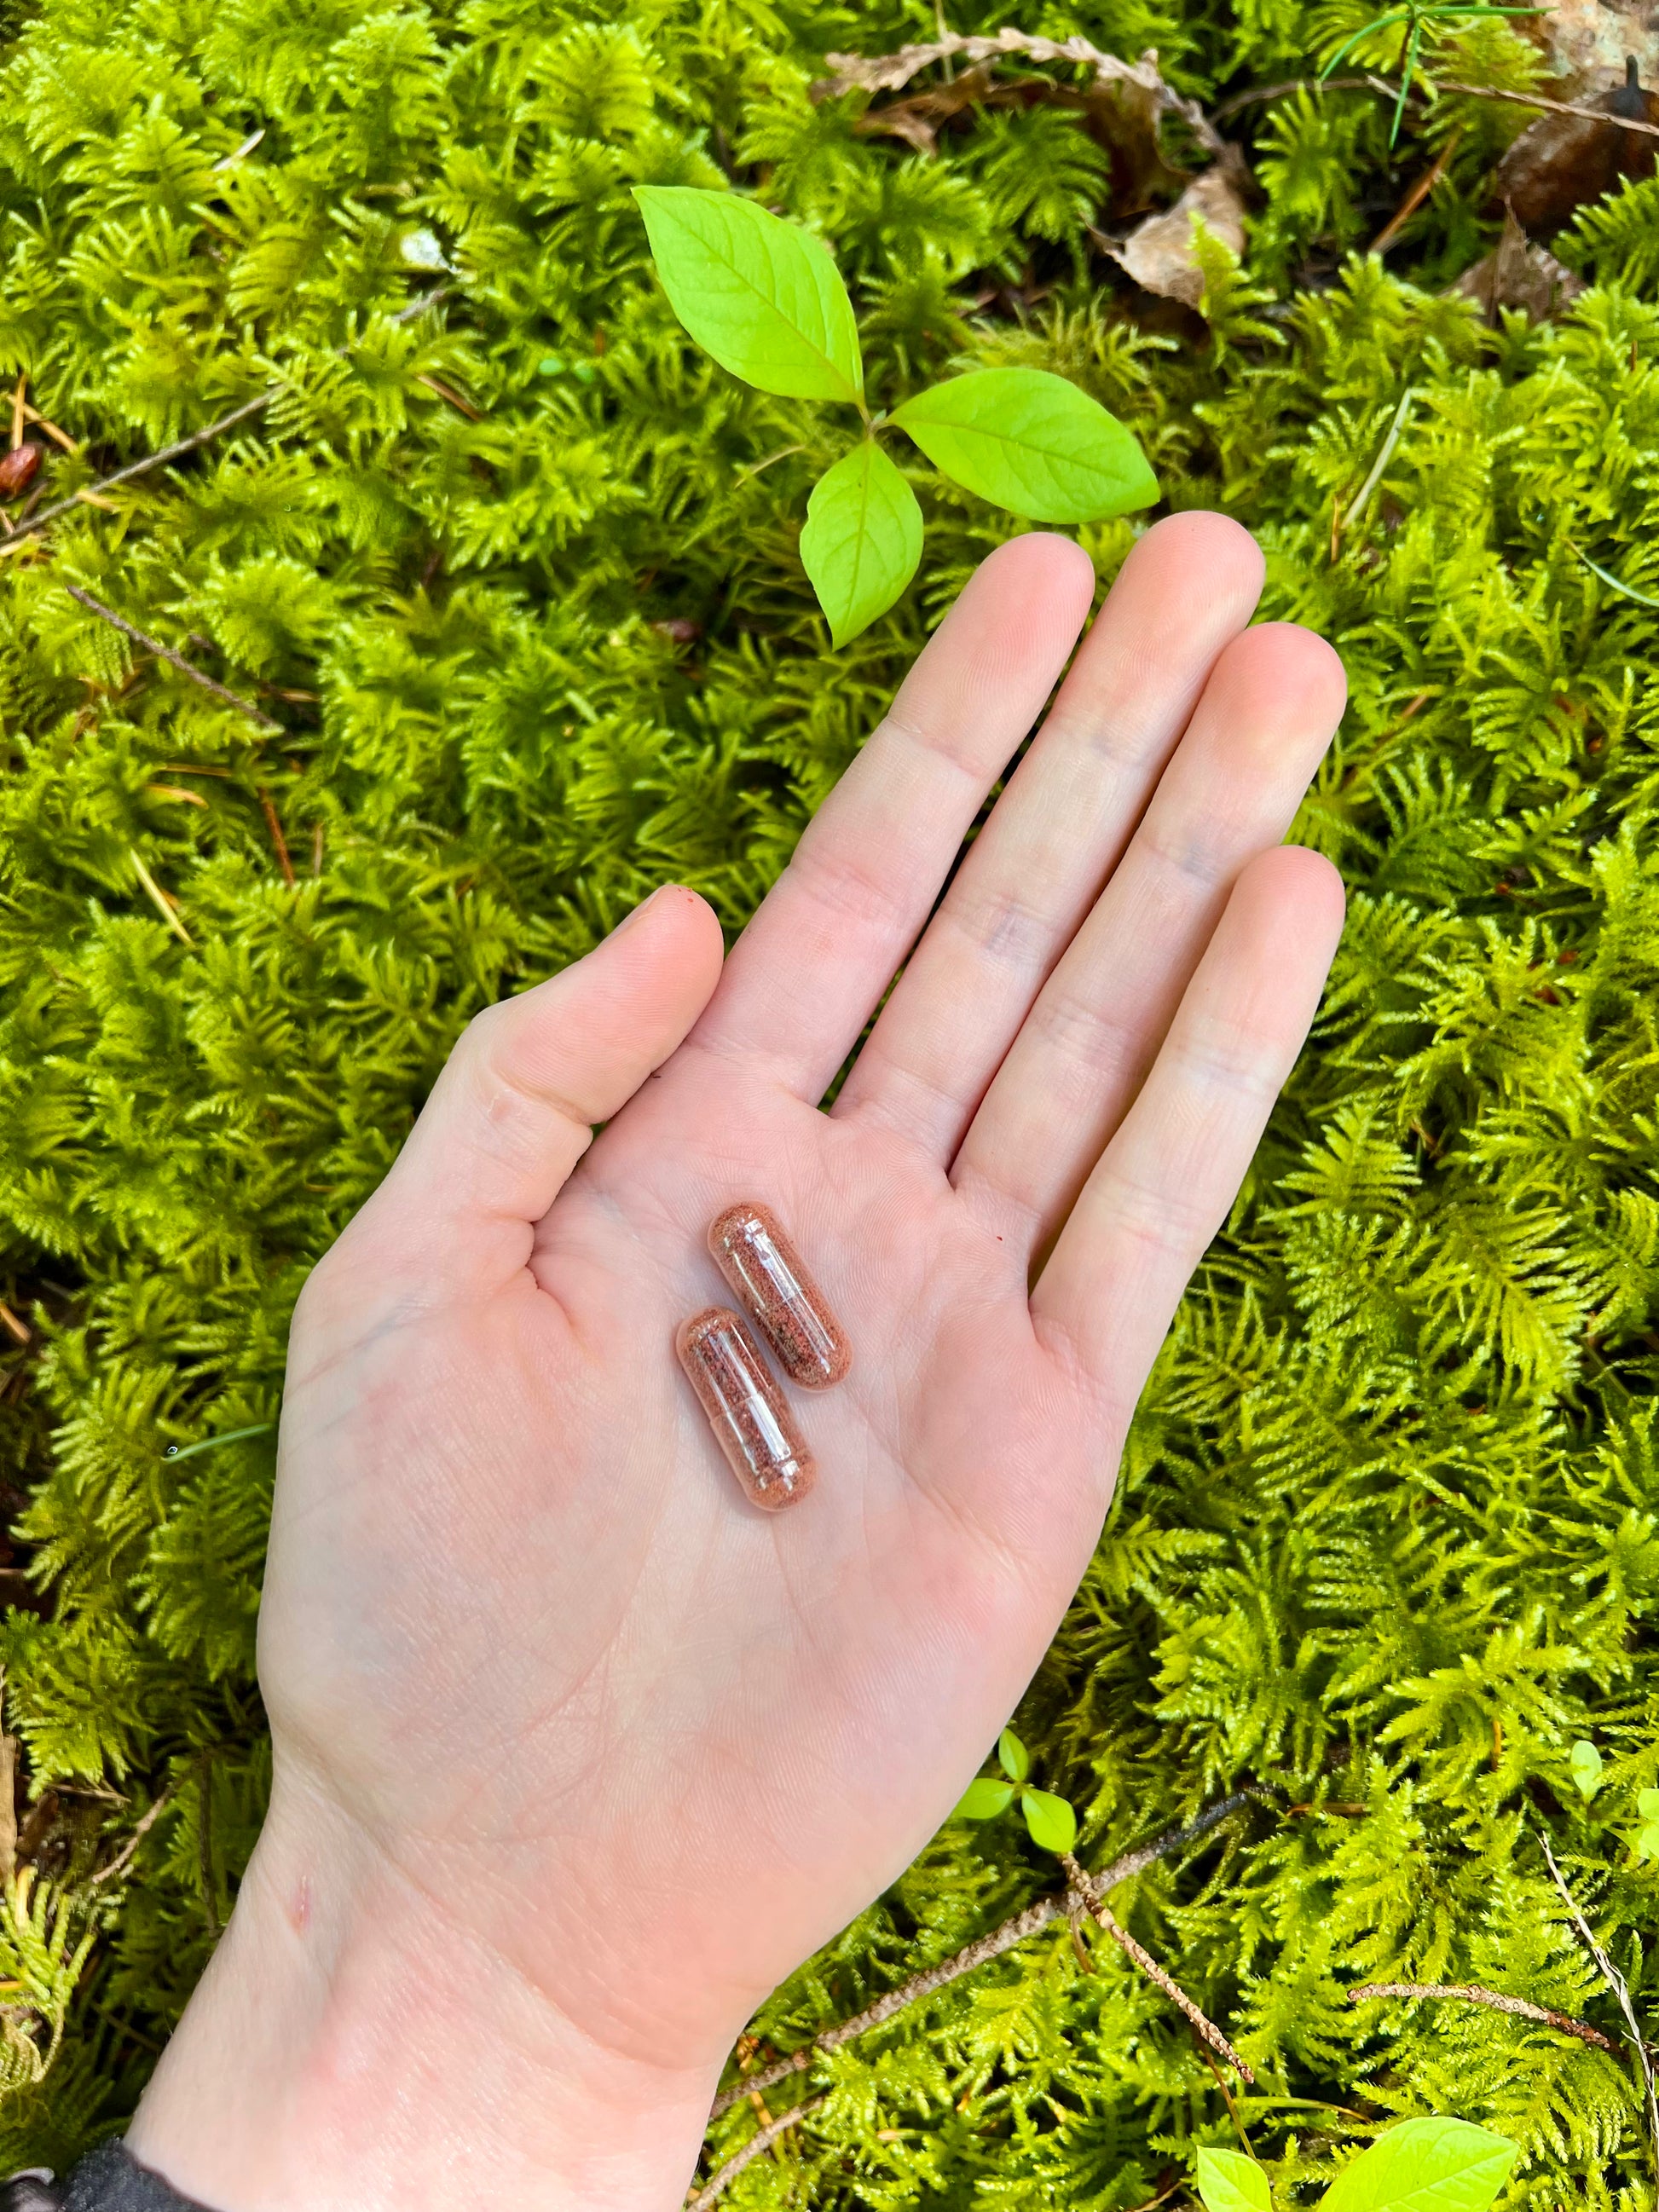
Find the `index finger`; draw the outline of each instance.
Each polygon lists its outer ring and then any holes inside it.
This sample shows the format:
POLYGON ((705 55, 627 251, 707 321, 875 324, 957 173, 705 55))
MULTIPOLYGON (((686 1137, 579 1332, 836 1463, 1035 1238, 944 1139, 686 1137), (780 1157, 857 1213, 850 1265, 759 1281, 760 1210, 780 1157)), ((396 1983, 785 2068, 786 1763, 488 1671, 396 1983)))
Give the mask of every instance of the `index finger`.
POLYGON ((1090 557, 1071 539, 1031 532, 1000 547, 980 565, 899 690, 891 708, 805 830, 787 866, 732 949, 720 987, 689 1041, 765 1071, 813 1103, 822 1096, 919 933, 985 797, 1041 713, 1088 614, 1095 581, 1090 557))

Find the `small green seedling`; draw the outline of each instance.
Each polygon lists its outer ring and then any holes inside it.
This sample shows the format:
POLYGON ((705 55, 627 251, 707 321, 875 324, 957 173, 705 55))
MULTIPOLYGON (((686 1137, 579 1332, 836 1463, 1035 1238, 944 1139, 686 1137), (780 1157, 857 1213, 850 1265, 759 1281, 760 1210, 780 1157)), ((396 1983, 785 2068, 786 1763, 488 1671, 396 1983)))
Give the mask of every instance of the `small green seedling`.
MULTIPOLYGON (((1516 2154, 1515 2143, 1471 2124, 1453 2118, 1410 2119, 1388 2130, 1340 2173, 1317 2207, 1317 2212, 1486 2212, 1502 2187, 1516 2154)), ((1265 2170, 1252 2159, 1232 2150, 1199 2149, 1196 2158, 1195 2189, 1207 2212, 1273 2212, 1273 2199, 1265 2170)))
POLYGON ((1637 1811, 1643 1823, 1632 1846, 1635 1856, 1640 1863, 1659 1859, 1659 1789, 1648 1788, 1641 1791, 1637 1798, 1637 1811))
POLYGON ((969 1784, 952 1817, 979 1820, 996 1817, 1018 1798, 1028 1830, 1039 1847, 1062 1856, 1075 1850, 1079 1825, 1073 1808, 1066 1799, 1029 1784, 1030 1753, 1011 1729, 1004 1729, 999 1740, 997 1755, 1003 1776, 982 1777, 969 1784))
POLYGON ((1603 1777, 1603 1760, 1598 1747, 1589 1741, 1580 1740, 1573 1745, 1569 1759, 1569 1768, 1575 1785, 1587 1802, 1595 1797, 1603 1777))
POLYGON ((1475 4, 1475 0, 1449 0, 1449 4, 1418 4, 1418 0, 1407 0, 1407 4, 1394 8, 1371 20, 1345 40, 1319 73, 1319 82, 1324 82, 1350 52, 1366 39, 1400 22, 1407 27, 1402 38, 1401 75, 1389 140, 1390 149, 1396 143, 1425 29, 1437 32, 1443 25, 1478 18, 1534 15, 1548 12, 1541 8, 1475 4))
POLYGON ((1133 433, 1091 397, 1061 376, 1030 368, 985 368, 915 393, 887 416, 867 405, 862 354, 852 303, 832 257, 817 238, 735 192, 643 185, 635 189, 659 278, 681 325, 720 365, 750 385, 772 394, 854 407, 865 423, 862 440, 824 472, 810 495, 799 553, 839 648, 894 605, 918 568, 923 540, 922 514, 908 480, 878 441, 885 426, 900 428, 945 477, 988 501, 1030 520, 1073 524, 1110 518, 1154 502, 1158 481, 1133 433))

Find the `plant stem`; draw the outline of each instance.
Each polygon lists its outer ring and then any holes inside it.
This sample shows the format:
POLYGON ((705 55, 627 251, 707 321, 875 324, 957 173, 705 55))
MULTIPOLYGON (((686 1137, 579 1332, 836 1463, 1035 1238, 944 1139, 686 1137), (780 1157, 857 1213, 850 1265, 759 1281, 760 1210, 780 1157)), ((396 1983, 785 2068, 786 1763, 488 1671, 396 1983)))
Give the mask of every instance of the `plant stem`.
MULTIPOLYGON (((1074 1898, 1071 1888, 1043 1896, 945 1961, 921 1971, 852 2018, 821 2032, 804 2048, 732 2086, 715 2099, 710 2117, 714 2119, 752 2093, 810 2068, 817 2057, 859 2037, 1009 1950, 1058 1918, 1067 1917, 1074 1898)), ((1204 1808, 1189 1821, 1170 1826, 1146 1844, 1127 1851, 1097 1875, 1079 1869, 1084 1899, 1090 1910, 1107 1892, 1195 1841, 1260 1796, 1260 1791, 1244 1789, 1204 1808)))
POLYGON ((78 586, 65 586, 70 596, 155 656, 163 659, 201 687, 244 714, 268 732, 282 733, 283 726, 265 714, 252 703, 216 682, 171 648, 142 630, 78 586))
POLYGON ((822 2094, 803 2101, 770 2121, 718 2169, 702 2190, 688 2198, 684 2212, 706 2212, 747 2166, 767 2150, 784 2133, 823 2101, 822 2094))
POLYGON ((1551 2026, 1583 2042, 1613 2052, 1619 2047, 1599 2029, 1570 2014, 1477 1985, 1423 1984, 1412 1983, 1376 1983, 1348 1990, 1347 2000, 1351 2004, 1386 1998, 1458 2000, 1551 2026))

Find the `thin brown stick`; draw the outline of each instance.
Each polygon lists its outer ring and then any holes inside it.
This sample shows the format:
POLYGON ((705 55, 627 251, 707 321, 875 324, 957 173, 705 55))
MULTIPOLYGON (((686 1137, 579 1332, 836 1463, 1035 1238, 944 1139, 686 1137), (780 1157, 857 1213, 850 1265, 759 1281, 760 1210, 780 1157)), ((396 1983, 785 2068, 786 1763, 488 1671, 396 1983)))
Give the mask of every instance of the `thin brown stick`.
POLYGON ((32 1341, 33 1331, 5 1302, 0 1300, 0 1323, 19 1346, 25 1346, 32 1341))
MULTIPOLYGON (((86 502, 100 503, 101 495, 114 487, 137 478, 202 447, 266 409, 287 388, 278 382, 195 432, 156 452, 143 456, 86 488, 43 509, 16 526, 18 538, 36 533, 53 520, 86 502)), ((447 297, 451 287, 441 284, 390 318, 394 326, 404 324, 447 297)))
POLYGON ((27 371, 21 372, 12 398, 11 450, 17 450, 23 444, 24 417, 27 388, 27 371))
POLYGON ((1383 253, 1444 175, 1463 133, 1461 125, 1452 131, 1432 163, 1416 181, 1401 201, 1392 217, 1371 243, 1367 252, 1379 254, 1383 253))
POLYGON ((707 2212, 735 2179, 792 2127, 824 2100, 821 2094, 803 2101, 769 2122, 718 2169, 703 2189, 688 2199, 684 2212, 707 2212))
MULTIPOLYGON (((713 2120, 750 2094, 808 2069, 819 2057, 860 2037, 1007 1951, 1073 1910, 1073 1893, 1068 1889, 1044 1896, 948 1959, 916 1973, 854 2017, 823 2031, 806 2046, 722 2092, 710 2109, 713 2120)), ((1097 1874, 1081 1874, 1085 1900, 1090 1908, 1109 1890, 1198 1839, 1259 1796, 1256 1790, 1241 1790, 1205 1808, 1187 1823, 1173 1825, 1150 1841, 1122 1854, 1097 1874)))
POLYGON ((431 391, 471 420, 476 422, 482 419, 481 410, 452 387, 439 379, 425 373, 417 373, 416 381, 431 391))
POLYGON ((26 523, 19 525, 18 535, 34 534, 55 520, 85 502, 88 495, 95 498, 113 487, 148 473, 198 448, 265 409, 285 387, 275 384, 254 398, 188 436, 127 465, 81 491, 41 509, 26 523))
POLYGON ((1199 2039, 1197 2047, 1216 2083, 1232 2124, 1246 2154, 1254 2158, 1255 2152, 1222 2069, 1207 2044, 1199 2039))
POLYGON ((295 887, 295 877, 285 837, 273 803, 264 787, 259 787, 258 794, 285 884, 289 888, 295 887))
MULTIPOLYGON (((1565 102, 1534 94, 1439 79, 1435 85, 1435 91, 1504 102, 1577 118, 1641 134, 1659 137, 1659 125, 1579 103, 1565 102)), ((1249 105, 1272 101, 1299 90, 1311 88, 1328 90, 1367 88, 1394 100, 1398 97, 1399 86, 1375 75, 1346 77, 1300 77, 1238 93, 1219 105, 1212 113, 1217 125, 1249 105)))
POLYGON ((263 714, 256 706, 224 687, 167 646, 143 631, 79 586, 65 586, 70 596, 138 644, 142 648, 171 665, 194 683, 244 714, 268 732, 281 732, 283 726, 263 714))
POLYGON ((1297 91, 1316 88, 1325 90, 1370 89, 1396 99, 1400 88, 1371 73, 1326 79, 1302 76, 1249 89, 1231 96, 1213 110, 1213 120, 1218 124, 1249 105, 1268 103, 1297 91))
POLYGON ((73 457, 80 452, 80 445, 70 435, 31 405, 25 403, 21 411, 25 419, 39 427, 67 453, 73 457))
POLYGON ((1541 95, 1442 80, 1437 83, 1436 91, 1502 101, 1595 122, 1623 131, 1659 137, 1659 125, 1643 120, 1609 112, 1607 109, 1551 99, 1541 95))
POLYGON ((1346 1994, 1350 2004, 1376 1999, 1454 2000, 1469 2002, 1549 2026, 1596 2047, 1616 2053, 1618 2046, 1599 2029, 1574 2016, 1478 1985, 1424 1984, 1410 1983, 1378 1983, 1352 1988, 1346 1994))
POLYGON ((1536 1832, 1553 1882, 1566 1905, 1576 1929, 1591 1958, 1614 1995, 1630 2031, 1644 2086, 1644 2113, 1654 2152, 1656 2174, 1659 2176, 1659 2089, 1651 2057, 1637 2019, 1627 1982, 1595 1936, 1562 1875, 1547 1835, 1540 1827, 1536 1832))
POLYGON ((98 1886, 118 1876, 132 1860, 143 1838, 171 1800, 171 1790, 163 1791, 137 1823, 121 1851, 109 1865, 91 1876, 90 1886, 98 1886))
POLYGON ((860 2036, 1008 1950, 1066 1912, 1069 1901, 1065 1893, 1054 1893, 1036 1901, 951 1958, 914 1976, 854 2017, 823 2032, 810 2045, 720 2094, 711 2109, 712 2120, 755 2090, 768 2087, 792 2075, 807 2070, 818 2057, 860 2036))
POLYGON ((1185 1823, 1173 1824, 1148 1842, 1121 1855, 1097 1874, 1085 1874, 1085 1887, 1091 1901, 1202 1838, 1231 1816, 1253 1802, 1260 1802, 1266 1793, 1255 1787, 1240 1790, 1204 1808, 1185 1823))
POLYGON ((1138 64, 1129 64, 1076 36, 1062 41, 1026 33, 1006 27, 993 37, 945 32, 933 42, 908 46, 890 54, 876 57, 830 53, 824 58, 833 75, 811 85, 811 94, 817 100, 860 89, 874 92, 900 89, 923 70, 958 57, 975 63, 1002 58, 1091 68, 1100 82, 1127 82, 1153 94, 1163 110, 1180 115, 1208 152, 1219 158, 1230 151, 1199 103, 1176 94, 1158 71, 1155 51, 1149 49, 1138 64))
POLYGON ((1254 2086, 1255 2076, 1221 2030, 1115 1917, 1103 1900, 1095 1900, 1088 1906, 1091 1917, 1120 1946, 1132 1962, 1171 2000, 1206 2044, 1230 2063, 1246 2084, 1254 2086))

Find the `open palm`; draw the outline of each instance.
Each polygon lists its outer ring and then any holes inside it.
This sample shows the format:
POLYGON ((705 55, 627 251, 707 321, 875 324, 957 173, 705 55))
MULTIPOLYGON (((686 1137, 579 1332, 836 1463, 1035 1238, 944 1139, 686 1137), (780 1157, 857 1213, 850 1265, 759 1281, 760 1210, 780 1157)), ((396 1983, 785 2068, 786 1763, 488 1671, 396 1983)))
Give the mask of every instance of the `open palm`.
POLYGON ((959 867, 961 842, 1042 708, 1089 611, 1092 573, 1075 544, 1033 533, 993 554, 972 580, 723 968, 718 924, 692 892, 665 890, 586 960, 471 1026, 393 1171, 307 1286, 294 1333, 259 1661, 278 1758, 276 1802, 366 1839, 459 1948, 499 1960, 599 2051, 705 2084, 756 2002, 899 1872, 948 1812, 1036 1666, 1097 1540, 1132 1407, 1188 1273, 1224 1214, 1309 1021, 1341 921, 1340 888, 1324 861, 1279 843, 1342 708, 1340 665, 1306 631, 1249 623, 1261 562, 1245 533, 1216 516, 1161 523, 1134 550, 1036 740, 959 867), (755 1510, 729 1473, 672 1351, 678 1322, 727 1296, 703 1243, 712 1217, 738 1199, 763 1200, 789 1228, 854 1345, 849 1378, 793 1404, 820 1472, 811 1495, 776 1516, 755 1510), (904 970, 830 1113, 817 1104, 902 966, 904 970))

